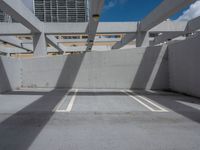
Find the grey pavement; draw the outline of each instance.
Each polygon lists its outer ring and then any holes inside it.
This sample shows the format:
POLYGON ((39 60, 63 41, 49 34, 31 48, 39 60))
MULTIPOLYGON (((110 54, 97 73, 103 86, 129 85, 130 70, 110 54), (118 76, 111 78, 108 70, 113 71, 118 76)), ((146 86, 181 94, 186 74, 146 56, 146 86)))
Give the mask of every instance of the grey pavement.
POLYGON ((11 92, 0 95, 0 150, 42 150, 46 149, 51 150, 126 150, 200 150, 200 103, 199 99, 182 95, 176 93, 162 92, 127 91, 128 94, 120 90, 84 90, 78 89, 77 94, 75 90, 62 89, 58 90, 42 89, 37 90, 29 89, 11 92), (168 111, 152 111, 149 107, 154 110, 158 106, 168 111), (71 111, 61 112, 57 110, 66 110, 71 106, 71 111))

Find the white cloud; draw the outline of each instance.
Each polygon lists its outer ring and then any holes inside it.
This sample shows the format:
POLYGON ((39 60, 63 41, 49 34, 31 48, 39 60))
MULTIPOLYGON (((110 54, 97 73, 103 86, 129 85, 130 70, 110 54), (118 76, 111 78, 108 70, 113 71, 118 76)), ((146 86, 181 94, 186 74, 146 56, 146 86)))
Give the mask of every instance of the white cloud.
POLYGON ((112 8, 116 5, 115 1, 109 1, 109 3, 105 5, 104 9, 107 10, 112 8))
POLYGON ((108 10, 114 7, 119 4, 121 5, 125 4, 128 0, 110 0, 106 5, 105 3, 104 10, 108 10))
POLYGON ((197 1, 189 7, 190 8, 183 12, 183 14, 176 20, 181 21, 188 21, 199 16, 200 16, 200 0, 197 1))

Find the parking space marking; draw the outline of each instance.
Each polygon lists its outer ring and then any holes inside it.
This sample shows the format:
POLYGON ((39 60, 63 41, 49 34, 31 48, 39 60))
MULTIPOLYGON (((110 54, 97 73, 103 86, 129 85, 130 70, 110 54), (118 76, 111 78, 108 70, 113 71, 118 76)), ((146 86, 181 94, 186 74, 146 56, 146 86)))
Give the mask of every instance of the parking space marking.
POLYGON ((66 101, 67 97, 71 91, 72 90, 69 90, 59 103, 54 107, 53 112, 59 112, 59 110, 64 103, 66 101))
POLYGON ((71 112, 73 106, 76 96, 76 95, 78 91, 78 89, 76 89, 74 94, 71 99, 66 110, 66 112, 71 112))
POLYGON ((71 99, 70 100, 70 101, 66 109, 60 109, 65 102, 67 98, 67 96, 68 96, 70 92, 71 92, 73 91, 68 91, 66 95, 62 100, 55 108, 54 112, 71 112, 73 106, 76 96, 76 95, 78 91, 78 89, 76 89, 71 99))
MULTIPOLYGON (((156 104, 155 104, 151 101, 146 98, 143 97, 138 95, 138 97, 135 96, 132 95, 127 92, 130 92, 128 89, 127 91, 123 90, 121 92, 125 93, 127 95, 138 102, 142 105, 148 109, 153 112, 169 112, 167 110, 161 107, 156 104), (152 105, 157 108, 159 109, 157 110, 155 109, 141 101, 139 98, 138 98, 139 97, 143 99, 144 100, 148 103, 152 105)), ((131 94, 132 92, 131 90, 131 94)))
POLYGON ((167 112, 169 111, 160 106, 152 102, 149 98, 139 95, 136 96, 146 101, 152 105, 158 108, 159 109, 161 109, 159 110, 163 112, 167 112))

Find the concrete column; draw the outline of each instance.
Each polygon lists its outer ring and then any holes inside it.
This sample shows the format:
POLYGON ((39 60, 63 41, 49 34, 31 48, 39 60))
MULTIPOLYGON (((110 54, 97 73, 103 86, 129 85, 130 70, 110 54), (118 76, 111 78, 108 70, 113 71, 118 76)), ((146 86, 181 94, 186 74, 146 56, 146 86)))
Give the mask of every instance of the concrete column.
POLYGON ((136 47, 148 47, 149 45, 149 32, 140 31, 136 33, 136 47))
POLYGON ((40 33, 34 33, 33 36, 33 46, 34 56, 46 56, 47 54, 47 45, 46 38, 44 32, 40 33))

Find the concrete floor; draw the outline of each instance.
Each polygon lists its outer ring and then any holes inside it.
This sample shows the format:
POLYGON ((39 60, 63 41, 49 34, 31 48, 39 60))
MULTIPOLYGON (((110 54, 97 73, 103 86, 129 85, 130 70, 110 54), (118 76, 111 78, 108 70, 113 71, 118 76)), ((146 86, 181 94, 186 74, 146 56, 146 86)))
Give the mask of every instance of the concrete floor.
POLYGON ((81 89, 68 90, 64 89, 60 90, 36 89, 38 90, 28 89, 24 90, 11 92, 0 95, 0 150, 45 150, 43 149, 53 150, 128 150, 200 150, 200 99, 185 96, 173 93, 159 92, 130 91, 118 90, 79 90, 81 89))

